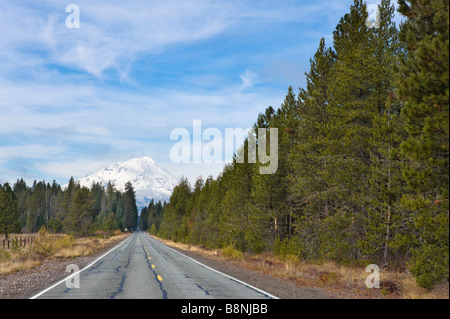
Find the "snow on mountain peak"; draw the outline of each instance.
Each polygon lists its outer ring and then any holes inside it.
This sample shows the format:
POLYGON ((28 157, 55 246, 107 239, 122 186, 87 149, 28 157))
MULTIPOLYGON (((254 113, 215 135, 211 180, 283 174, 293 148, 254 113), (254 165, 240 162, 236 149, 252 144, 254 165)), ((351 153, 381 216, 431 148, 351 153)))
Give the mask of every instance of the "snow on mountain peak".
POLYGON ((146 156, 144 157, 131 159, 127 161, 117 163, 101 170, 91 175, 81 178, 77 180, 81 186, 91 187, 93 182, 99 183, 105 188, 110 180, 117 189, 123 191, 126 183, 130 181, 133 185, 136 195, 137 206, 141 208, 148 205, 151 199, 157 200, 169 200, 174 187, 178 184, 179 178, 162 169, 152 158, 146 156))

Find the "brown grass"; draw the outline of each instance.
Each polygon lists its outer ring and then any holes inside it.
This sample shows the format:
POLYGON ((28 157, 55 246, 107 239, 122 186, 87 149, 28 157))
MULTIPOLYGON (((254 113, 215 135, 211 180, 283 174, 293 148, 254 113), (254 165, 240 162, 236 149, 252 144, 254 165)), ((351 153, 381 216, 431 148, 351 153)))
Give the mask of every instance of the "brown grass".
POLYGON ((184 250, 189 251, 200 254, 204 256, 211 257, 215 257, 219 256, 219 254, 220 250, 214 250, 194 245, 174 242, 170 240, 163 239, 153 235, 148 235, 151 237, 167 245, 168 246, 184 250))
MULTIPOLYGON (((40 258, 31 257, 29 253, 21 254, 16 253, 18 252, 9 253, 7 258, 0 258, 0 276, 16 272, 18 271, 30 269, 36 267, 41 264, 40 258)), ((0 251, 0 257, 5 252, 0 251)))
POLYGON ((81 256, 86 256, 90 255, 96 251, 103 249, 112 243, 125 238, 129 235, 127 234, 121 234, 113 236, 104 238, 80 238, 75 240, 73 244, 67 247, 64 247, 56 252, 54 256, 58 258, 73 258, 81 256))
POLYGON ((344 266, 331 262, 325 262, 318 264, 301 262, 296 256, 288 256, 282 260, 268 253, 245 255, 241 257, 232 256, 229 252, 231 248, 211 250, 196 246, 178 243, 152 236, 166 245, 193 252, 209 258, 226 261, 231 260, 246 268, 262 272, 276 277, 295 282, 298 286, 317 287, 338 293, 348 298, 365 299, 369 298, 386 299, 449 299, 449 286, 448 282, 440 285, 429 291, 418 286, 409 272, 381 270, 380 275, 380 288, 367 289, 365 282, 368 275, 364 267, 354 266, 344 266))

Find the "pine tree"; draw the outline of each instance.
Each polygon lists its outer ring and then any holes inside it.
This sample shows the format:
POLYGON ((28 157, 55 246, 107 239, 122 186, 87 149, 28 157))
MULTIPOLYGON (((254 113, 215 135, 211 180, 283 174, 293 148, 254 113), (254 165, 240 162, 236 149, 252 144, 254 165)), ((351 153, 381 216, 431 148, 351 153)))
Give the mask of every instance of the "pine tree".
POLYGON ((408 160, 403 170, 404 177, 413 194, 404 198, 404 205, 411 213, 410 217, 413 221, 414 236, 408 244, 412 249, 413 254, 411 270, 420 285, 429 289, 449 276, 449 163, 449 0, 413 0, 409 1, 399 0, 399 10, 408 20, 401 26, 401 38, 406 50, 398 75, 398 87, 400 98, 404 103, 403 108, 408 136, 401 149, 403 154, 408 160))
MULTIPOLYGON (((221 214, 220 219, 221 246, 233 245, 237 250, 245 251, 249 248, 249 243, 255 240, 255 244, 259 239, 253 236, 255 234, 251 227, 249 217, 251 210, 252 202, 251 198, 252 182, 254 171, 254 164, 247 161, 243 163, 237 163, 235 156, 232 163, 226 166, 222 174, 222 186, 225 192, 220 203, 221 214)), ((238 152, 241 154, 248 154, 248 143, 247 140, 238 152)))
POLYGON ((156 209, 154 199, 152 199, 147 208, 147 226, 151 228, 153 225, 155 228, 156 231, 159 227, 159 221, 157 216, 156 215, 156 209))
POLYGON ((109 213, 105 219, 103 221, 103 229, 108 232, 110 232, 117 229, 118 228, 117 224, 116 219, 113 213, 109 213))
POLYGON ((206 222, 208 212, 206 207, 207 201, 206 194, 208 193, 209 183, 204 181, 203 177, 201 176, 197 178, 194 187, 193 194, 191 199, 192 203, 191 205, 192 207, 191 213, 187 219, 188 225, 187 224, 188 232, 188 242, 195 244, 205 244, 207 235, 206 222))
POLYGON ((44 182, 37 182, 35 181, 33 185, 32 193, 28 207, 28 211, 26 223, 26 228, 31 232, 37 232, 41 227, 44 223, 46 214, 46 186, 44 182))
POLYGON ((223 196, 223 192, 221 191, 220 180, 214 180, 211 175, 206 181, 204 186, 202 190, 204 189, 204 195, 203 193, 206 211, 204 225, 205 232, 204 245, 213 248, 218 248, 220 239, 220 228, 219 224, 221 211, 220 208, 220 203, 223 196))
POLYGON ((58 219, 63 220, 69 213, 74 196, 76 192, 76 191, 80 189, 80 187, 79 183, 76 183, 74 178, 72 177, 71 177, 68 184, 67 188, 64 190, 63 197, 61 201, 58 219))
POLYGON ((294 169, 292 152, 298 142, 300 124, 299 109, 298 102, 294 93, 292 86, 289 86, 287 94, 283 103, 269 126, 271 127, 278 128, 278 169, 276 173, 271 175, 272 183, 276 187, 272 187, 274 197, 276 213, 274 217, 278 220, 278 226, 280 229, 278 235, 291 237, 292 229, 292 222, 293 206, 292 199, 289 195, 289 188, 294 169))
POLYGON ((191 198, 192 194, 191 188, 189 182, 185 177, 180 182, 174 189, 170 199, 170 203, 169 203, 164 211, 164 215, 160 225, 159 232, 158 234, 162 237, 177 241, 183 240, 185 235, 181 229, 183 218, 188 214, 187 209, 188 204, 191 198))
POLYGON ((334 54, 332 50, 326 48, 325 39, 321 38, 318 50, 310 61, 310 70, 306 75, 307 85, 306 89, 300 89, 298 100, 299 125, 298 140, 292 151, 293 173, 291 177, 290 190, 290 196, 294 213, 294 224, 296 232, 294 240, 297 244, 309 248, 305 253, 310 259, 316 257, 319 249, 318 235, 317 231, 322 219, 328 216, 331 208, 330 195, 331 190, 326 182, 325 168, 326 158, 324 143, 327 132, 328 112, 327 107, 329 103, 328 88, 330 71, 334 62, 334 54), (302 244, 298 243, 297 237, 302 238, 302 244))
POLYGON ((148 224, 148 220, 149 212, 148 207, 143 207, 140 213, 139 220, 139 226, 141 230, 145 231, 149 228, 148 224))
POLYGON ((67 216, 63 221, 64 232, 74 234, 78 236, 87 236, 92 234, 94 229, 95 207, 95 201, 89 189, 85 187, 81 187, 75 194, 72 203, 71 203, 69 212, 67 216))
POLYGON ((373 94, 376 90, 377 80, 377 63, 375 49, 371 40, 371 30, 365 25, 368 16, 365 3, 360 0, 355 0, 348 13, 341 19, 334 33, 334 46, 335 60, 329 74, 328 93, 328 103, 326 109, 327 119, 321 153, 321 158, 324 163, 324 180, 328 189, 327 199, 333 202, 333 208, 328 210, 328 215, 321 223, 321 249, 324 256, 342 262, 352 262, 361 257, 360 242, 364 236, 364 217, 366 213, 368 188, 367 181, 370 175, 370 155, 373 120, 378 111, 377 97, 373 94))
POLYGON ((389 247, 393 238, 400 232, 398 225, 402 224, 401 208, 399 204, 399 200, 404 192, 404 184, 400 169, 401 159, 399 152, 399 146, 405 137, 403 118, 400 113, 401 107, 394 86, 395 69, 398 64, 398 57, 400 50, 398 30, 394 22, 395 7, 391 5, 389 0, 383 0, 379 7, 379 15, 378 28, 371 28, 371 44, 374 49, 377 66, 374 79, 375 87, 373 94, 376 97, 372 131, 372 136, 370 140, 370 177, 368 181, 368 196, 365 231, 365 237, 360 241, 364 254, 375 262, 387 267, 388 261, 389 247))
POLYGON ((26 183, 23 179, 19 179, 14 185, 13 190, 16 197, 18 201, 20 217, 19 218, 21 226, 21 227, 25 227, 28 211, 28 203, 30 195, 30 190, 26 183))
POLYGON ((124 208, 125 224, 126 228, 130 231, 134 230, 136 228, 138 221, 138 214, 136 202, 135 192, 133 186, 131 182, 127 182, 125 185, 125 191, 123 195, 124 208))
POLYGON ((8 238, 8 234, 14 232, 19 232, 20 230, 18 201, 14 193, 8 183, 6 183, 2 186, 0 183, 0 232, 4 234, 6 239, 8 238))

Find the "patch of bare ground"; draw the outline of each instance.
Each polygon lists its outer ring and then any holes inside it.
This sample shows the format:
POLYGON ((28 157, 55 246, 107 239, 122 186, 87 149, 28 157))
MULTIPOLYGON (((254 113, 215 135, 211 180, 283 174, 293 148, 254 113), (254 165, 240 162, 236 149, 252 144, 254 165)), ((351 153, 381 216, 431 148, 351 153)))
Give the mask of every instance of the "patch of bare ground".
POLYGON ((326 262, 318 264, 300 262, 296 259, 282 260, 268 253, 245 255, 236 251, 231 248, 212 250, 202 247, 177 243, 152 236, 156 239, 190 257, 206 265, 268 292, 283 299, 325 299, 334 298, 357 299, 449 299, 449 282, 443 283, 432 290, 428 290, 418 287, 410 273, 404 271, 382 270, 380 274, 380 289, 367 289, 366 284, 366 279, 369 274, 364 267, 350 266, 344 266, 331 262, 326 262))

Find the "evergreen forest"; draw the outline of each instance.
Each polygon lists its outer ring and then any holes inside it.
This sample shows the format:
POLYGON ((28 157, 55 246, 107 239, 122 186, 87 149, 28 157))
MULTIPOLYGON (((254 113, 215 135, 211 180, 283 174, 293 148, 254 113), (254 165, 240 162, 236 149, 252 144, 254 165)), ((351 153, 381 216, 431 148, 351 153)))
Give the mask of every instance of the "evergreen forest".
POLYGON ((0 185, 0 233, 6 235, 20 231, 37 232, 43 226, 50 231, 86 236, 99 231, 132 230, 138 227, 160 237, 215 249, 229 247, 250 254, 266 252, 310 262, 332 261, 344 265, 366 265, 372 263, 388 268, 409 270, 420 287, 431 288, 449 279, 449 0, 397 0, 403 21, 399 26, 393 21, 397 11, 390 0, 381 0, 376 26, 369 24, 366 3, 361 0, 354 0, 347 13, 341 18, 334 31, 331 44, 319 38, 317 50, 311 58, 305 87, 289 87, 283 103, 279 106, 261 106, 261 114, 255 114, 254 132, 265 131, 269 137, 271 128, 278 128, 278 170, 273 174, 260 174, 261 163, 249 161, 248 139, 237 152, 246 156, 244 163, 237 162, 237 154, 218 177, 199 177, 192 186, 184 177, 175 188, 168 203, 152 202, 138 214, 133 186, 129 182, 122 193, 111 182, 106 188, 94 183, 91 188, 81 187, 72 178, 64 189, 56 183, 36 182, 29 186, 21 179, 13 185, 0 185))
MULTIPOLYGON (((355 0, 348 13, 341 18, 333 34, 333 42, 328 44, 321 38, 306 75, 307 86, 296 91, 290 86, 282 104, 279 108, 267 107, 256 119, 253 130, 278 128, 278 170, 274 175, 259 174, 261 164, 235 161, 227 165, 218 177, 198 178, 193 186, 184 178, 175 189, 167 206, 151 204, 145 211, 147 217, 141 227, 163 238, 215 248, 232 247, 246 253, 270 252, 281 257, 292 256, 302 261, 331 261, 348 265, 366 265, 372 262, 384 268, 409 269, 420 286, 429 288, 449 279, 449 5, 447 0, 400 0, 398 10, 405 19, 399 26, 394 22, 395 8, 389 0, 381 1, 377 27, 367 23, 368 14, 365 1, 355 0)), ((240 151, 248 155, 248 139, 240 151)))

